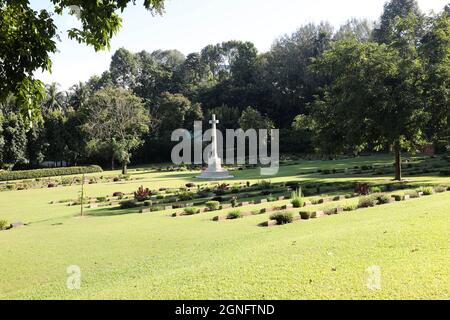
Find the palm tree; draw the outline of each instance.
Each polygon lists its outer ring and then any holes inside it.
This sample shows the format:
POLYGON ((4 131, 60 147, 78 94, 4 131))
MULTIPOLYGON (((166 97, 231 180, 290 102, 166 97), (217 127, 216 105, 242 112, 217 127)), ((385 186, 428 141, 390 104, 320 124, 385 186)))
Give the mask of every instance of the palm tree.
POLYGON ((84 83, 80 81, 79 83, 72 86, 69 98, 70 105, 76 110, 78 110, 82 108, 86 103, 88 99, 90 92, 89 87, 84 83))
POLYGON ((53 110, 58 109, 63 110, 65 106, 65 99, 64 92, 62 92, 58 90, 59 84, 55 82, 51 83, 53 84, 47 85, 46 86, 46 98, 43 104, 44 109, 47 110, 53 110))

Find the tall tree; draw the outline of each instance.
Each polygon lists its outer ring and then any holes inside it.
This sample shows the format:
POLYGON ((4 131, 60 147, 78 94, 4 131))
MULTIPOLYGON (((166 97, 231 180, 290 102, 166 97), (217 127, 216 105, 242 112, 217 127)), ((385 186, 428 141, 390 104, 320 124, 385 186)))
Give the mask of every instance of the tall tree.
POLYGON ((397 49, 374 43, 360 43, 353 39, 338 42, 320 58, 316 61, 315 68, 319 73, 332 79, 331 84, 325 87, 323 95, 312 104, 312 111, 317 124, 319 122, 318 131, 319 143, 324 151, 334 154, 345 151, 352 151, 357 152, 369 148, 378 150, 388 145, 394 148, 395 156, 396 180, 401 180, 401 163, 400 152, 401 148, 412 148, 417 143, 422 142, 424 128, 427 118, 421 94, 421 66, 415 58, 406 59, 397 49))
POLYGON ((416 0, 391 0, 385 4, 383 13, 381 17, 379 27, 374 29, 374 40, 379 43, 391 44, 403 36, 398 32, 397 24, 398 26, 397 19, 402 19, 406 18, 410 15, 414 16, 418 19, 418 23, 414 26, 414 32, 417 40, 419 39, 423 33, 423 27, 424 17, 420 10, 416 0))
POLYGON ((11 169, 18 164, 25 164, 29 162, 26 156, 27 139, 26 135, 27 127, 22 118, 18 113, 10 112, 5 114, 3 122, 3 134, 2 134, 4 141, 2 162, 4 167, 11 169))
POLYGON ((89 136, 88 148, 94 152, 109 151, 112 166, 114 169, 114 160, 116 159, 120 161, 122 165, 122 173, 127 174, 127 166, 130 162, 131 156, 131 151, 143 144, 143 135, 149 131, 149 117, 148 113, 140 99, 128 91, 120 88, 109 87, 100 90, 93 95, 84 111, 86 115, 86 123, 82 126, 89 136))
POLYGON ((339 28, 334 37, 335 40, 343 40, 347 38, 355 38, 361 42, 365 42, 371 40, 374 26, 374 22, 370 22, 366 19, 361 20, 354 18, 352 18, 339 28))
POLYGON ((427 135, 432 141, 436 142, 440 139, 445 139, 448 145, 450 145, 450 53, 450 12, 444 11, 432 19, 431 26, 427 33, 422 41, 421 53, 424 63, 426 72, 424 84, 425 84, 425 93, 427 109, 431 116, 431 120, 427 129, 427 135))
POLYGON ((269 116, 274 119, 278 126, 282 127, 286 127, 290 126, 295 116, 301 113, 305 113, 307 103, 312 101, 318 87, 323 85, 323 79, 312 74, 308 71, 313 59, 319 57, 329 46, 331 42, 333 34, 333 28, 327 22, 319 25, 310 24, 302 27, 290 36, 284 37, 276 41, 267 57, 266 73, 265 77, 267 85, 267 89, 272 97, 266 111, 269 116))

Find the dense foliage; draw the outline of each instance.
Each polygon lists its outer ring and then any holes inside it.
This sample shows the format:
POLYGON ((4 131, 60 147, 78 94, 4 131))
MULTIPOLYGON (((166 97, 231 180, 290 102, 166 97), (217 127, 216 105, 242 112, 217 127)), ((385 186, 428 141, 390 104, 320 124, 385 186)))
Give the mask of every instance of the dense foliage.
POLYGON ((102 172, 102 168, 96 165, 90 165, 92 166, 74 167, 54 168, 40 169, 30 170, 12 171, 8 171, 0 172, 0 181, 6 181, 28 179, 33 179, 38 178, 58 176, 65 175, 74 175, 81 174, 102 172))
MULTIPOLYGON (((391 0, 386 5, 377 27, 371 21, 351 19, 337 30, 327 23, 305 25, 290 35, 278 38, 268 52, 260 54, 251 42, 229 41, 209 46, 186 56, 176 50, 143 51, 134 53, 122 48, 113 53, 109 70, 84 82, 77 83, 67 92, 60 92, 56 83, 46 86, 47 95, 40 105, 42 111, 30 130, 25 119, 20 116, 22 93, 9 84, 0 97, 0 164, 5 168, 35 166, 43 160, 64 161, 73 164, 91 162, 102 164, 113 163, 115 159, 122 163, 125 172, 132 155, 135 162, 167 161, 174 142, 170 141, 171 132, 178 128, 192 129, 194 120, 203 120, 205 129, 213 112, 220 118, 219 129, 280 128, 280 151, 286 153, 357 154, 369 151, 395 151, 397 165, 396 178, 401 179, 400 154, 402 150, 414 151, 424 144, 432 143, 441 151, 449 146, 450 80, 450 14, 448 8, 437 14, 426 15, 421 12, 415 0, 391 0), (130 108, 120 108, 119 99, 125 99, 130 108)), ((79 1, 82 11, 82 29, 69 31, 72 37, 100 49, 108 46, 110 38, 117 29, 118 16, 104 11, 98 24, 93 21, 86 1, 79 1), (109 21, 106 34, 99 32, 105 29, 105 21, 109 21)), ((8 12, 16 7, 2 0, 3 16, 20 25, 8 12)), ((161 10, 163 1, 145 1, 147 8, 161 10)), ((130 1, 111 1, 113 8, 123 8, 130 1)), ((55 1, 56 5, 66 6, 66 1, 55 1)), ((12 63, 5 57, 2 67, 12 63)))

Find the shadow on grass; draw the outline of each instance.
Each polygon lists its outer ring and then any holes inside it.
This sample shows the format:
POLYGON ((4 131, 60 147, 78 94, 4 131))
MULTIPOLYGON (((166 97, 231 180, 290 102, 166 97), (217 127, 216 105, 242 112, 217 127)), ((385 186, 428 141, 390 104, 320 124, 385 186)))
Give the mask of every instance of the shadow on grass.
POLYGON ((98 217, 117 216, 138 213, 139 209, 140 208, 135 208, 123 209, 119 207, 104 207, 106 208, 101 208, 85 212, 86 217, 87 216, 94 217, 98 217))

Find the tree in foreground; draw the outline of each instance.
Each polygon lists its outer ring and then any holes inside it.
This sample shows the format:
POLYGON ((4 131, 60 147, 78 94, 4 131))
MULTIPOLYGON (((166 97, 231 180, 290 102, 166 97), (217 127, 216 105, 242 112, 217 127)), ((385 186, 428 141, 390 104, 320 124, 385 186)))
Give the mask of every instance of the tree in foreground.
POLYGON ((315 101, 311 106, 319 143, 323 151, 334 154, 347 151, 359 152, 365 149, 380 150, 388 146, 394 150, 395 156, 395 180, 401 180, 401 161, 400 154, 401 148, 411 149, 418 143, 422 142, 424 128, 427 121, 427 116, 422 99, 421 78, 421 64, 413 54, 409 58, 401 55, 399 50, 375 43, 360 43, 354 40, 339 41, 319 59, 315 63, 314 68, 317 72, 332 79, 332 84, 325 87, 322 96, 315 101))
MULTIPOLYGON (((0 79, 0 102, 12 93, 17 97, 17 107, 29 118, 34 119, 39 115, 40 103, 44 98, 45 92, 43 83, 33 77, 33 73, 39 69, 51 72, 51 54, 56 53, 57 28, 54 23, 53 12, 60 15, 66 12, 77 17, 81 24, 81 28, 73 28, 68 30, 69 38, 74 39, 81 43, 93 46, 96 51, 102 50, 109 47, 112 36, 118 32, 121 26, 121 19, 117 11, 123 11, 132 0, 113 0, 103 1, 81 0, 55 0, 47 1, 53 3, 53 11, 45 9, 38 12, 31 7, 29 1, 7 0, 0 0, 0 62, 0 79)), ((164 6, 164 0, 144 0, 144 7, 154 13, 162 13, 164 6)))
POLYGON ((125 89, 109 87, 100 90, 94 94, 83 110, 86 116, 86 121, 83 127, 89 136, 88 149, 92 152, 104 152, 109 153, 113 170, 115 158, 122 164, 122 173, 127 174, 127 166, 130 162, 131 155, 131 151, 140 146, 144 142, 143 137, 149 130, 149 125, 150 119, 148 113, 140 99, 125 89))

